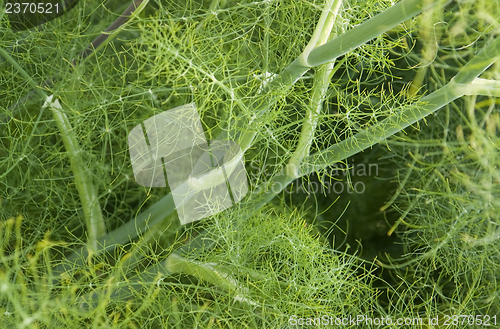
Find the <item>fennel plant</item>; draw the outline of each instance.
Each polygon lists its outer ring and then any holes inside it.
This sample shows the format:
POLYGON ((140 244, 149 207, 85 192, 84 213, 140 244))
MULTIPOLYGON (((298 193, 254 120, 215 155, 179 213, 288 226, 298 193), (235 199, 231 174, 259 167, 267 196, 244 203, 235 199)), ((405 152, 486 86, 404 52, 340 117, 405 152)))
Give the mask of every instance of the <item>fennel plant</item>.
POLYGON ((308 323, 315 327, 340 327, 334 320, 362 316, 380 322, 360 321, 345 326, 397 328, 396 319, 421 319, 405 325, 410 328, 467 327, 499 323, 500 224, 499 117, 500 2, 496 1, 388 0, 319 0, 213 1, 137 0, 132 2, 83 0, 67 13, 38 26, 20 31, 12 29, 2 1, 0 13, 0 324, 6 328, 295 328, 308 323), (233 140, 240 145, 248 174, 249 192, 243 200, 227 210, 200 221, 180 226, 170 188, 144 187, 135 182, 126 138, 133 127, 158 113, 193 102, 197 105, 207 140, 233 140))

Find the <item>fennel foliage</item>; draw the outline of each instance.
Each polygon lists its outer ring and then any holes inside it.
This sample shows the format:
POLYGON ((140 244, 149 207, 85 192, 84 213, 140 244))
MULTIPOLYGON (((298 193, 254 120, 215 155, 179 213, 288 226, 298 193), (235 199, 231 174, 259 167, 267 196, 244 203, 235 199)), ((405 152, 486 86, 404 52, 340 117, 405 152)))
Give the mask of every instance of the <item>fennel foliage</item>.
MULTIPOLYGON (((265 0, 261 1, 205 0, 106 0, 79 1, 70 11, 34 27, 13 31, 5 0, 0 8, 0 328, 254 328, 340 327, 338 320, 356 318, 345 327, 397 328, 396 319, 418 319, 404 324, 409 328, 458 328, 500 323, 500 100, 500 2, 488 0, 466 1, 418 0, 265 0), (244 199, 216 215, 185 225, 180 225, 170 187, 143 187, 135 181, 126 137, 135 126, 159 113, 191 102, 197 105, 206 140, 231 140, 239 143, 247 174, 248 192, 244 199)), ((193 178, 190 185, 203 183, 193 178)))

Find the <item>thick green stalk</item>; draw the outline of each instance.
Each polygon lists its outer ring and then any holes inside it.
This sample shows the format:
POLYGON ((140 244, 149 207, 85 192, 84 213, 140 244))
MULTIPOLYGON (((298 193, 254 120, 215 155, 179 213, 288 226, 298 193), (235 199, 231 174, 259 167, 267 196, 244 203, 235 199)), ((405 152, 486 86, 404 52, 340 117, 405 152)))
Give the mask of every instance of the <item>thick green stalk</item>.
POLYGON ((307 62, 303 64, 309 67, 317 66, 329 62, 346 53, 353 50, 374 38, 381 35, 390 29, 409 19, 423 11, 443 2, 442 0, 403 0, 379 14, 356 27, 346 32, 325 44, 313 50, 308 57, 307 62))
POLYGON ((301 56, 303 61, 306 62, 312 50, 317 47, 324 44, 329 38, 333 25, 335 18, 342 3, 342 0, 326 0, 323 10, 316 27, 314 32, 309 42, 300 56, 301 56))
MULTIPOLYGON (((169 193, 146 210, 140 213, 138 216, 98 239, 97 242, 100 247, 95 253, 101 253, 114 248, 125 243, 142 234, 155 225, 161 222, 175 210, 175 205, 171 194, 169 193)), ((75 266, 84 264, 89 252, 84 246, 74 252, 55 268, 53 272, 60 273, 70 269, 75 271, 75 266)))
POLYGON ((173 253, 168 256, 163 265, 166 273, 183 273, 185 274, 203 278, 204 280, 213 284, 228 292, 237 290, 238 284, 235 279, 230 276, 229 274, 218 271, 211 265, 187 259, 175 253, 173 253))
POLYGON ((496 80, 492 80, 476 78, 466 87, 463 91, 465 95, 478 95, 496 97, 500 97, 500 81, 496 80))

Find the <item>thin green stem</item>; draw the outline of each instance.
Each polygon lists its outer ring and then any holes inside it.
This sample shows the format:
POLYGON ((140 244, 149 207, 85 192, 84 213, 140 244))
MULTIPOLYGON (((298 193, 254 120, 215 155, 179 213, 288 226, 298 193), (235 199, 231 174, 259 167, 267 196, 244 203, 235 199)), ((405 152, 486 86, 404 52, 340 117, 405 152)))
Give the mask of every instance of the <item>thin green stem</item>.
POLYGON ((301 129, 301 132, 297 146, 287 165, 287 171, 290 176, 294 177, 298 177, 298 171, 300 164, 305 157, 309 155, 311 146, 314 140, 315 132, 321 112, 323 108, 323 103, 333 72, 333 63, 328 63, 317 70, 317 77, 314 82, 313 90, 310 102, 307 108, 305 121, 301 129))
MULTIPOLYGON (((405 223, 404 221, 406 217, 414 207, 420 199, 423 194, 418 194, 410 203, 407 207, 406 209, 396 221, 386 234, 389 236, 393 235, 392 234, 397 228, 401 223, 405 223)), ((430 178, 428 178, 425 185, 424 184, 424 189, 427 189, 432 182, 434 181, 433 176, 434 178, 434 173, 432 173, 430 178)), ((402 182, 401 187, 404 187, 405 182, 402 182)), ((411 172, 411 170, 408 171, 411 172)))
POLYGON ((67 117, 62 111, 60 103, 56 100, 52 103, 53 95, 47 96, 43 91, 21 66, 6 52, 0 47, 0 53, 19 73, 40 95, 45 98, 45 103, 42 107, 42 112, 47 106, 52 112, 68 155, 73 173, 75 177, 75 184, 77 188, 82 205, 83 213, 86 224, 88 236, 88 247, 95 251, 98 248, 97 239, 105 234, 106 230, 97 195, 90 176, 82 166, 81 148, 67 117))
MULTIPOLYGON (((224 6, 226 3, 226 1, 224 0, 212 0, 212 1, 209 6, 208 10, 212 15, 221 7, 219 6, 224 6)), ((208 15, 197 25, 196 30, 202 29, 205 22, 208 18, 209 17, 208 15)))
MULTIPOLYGON (((389 201, 385 203, 382 207, 379 208, 379 211, 384 211, 391 206, 400 194, 406 185, 406 183, 408 180, 415 166, 416 161, 416 157, 413 157, 413 161, 412 162, 409 166, 409 168, 406 173, 402 181, 399 182, 399 185, 396 191, 389 201)), ((416 149, 417 153, 419 148, 417 144, 416 149)), ((399 177, 399 170, 398 172, 398 179, 399 177)), ((412 155, 411 151, 410 153, 409 151, 410 155, 412 155)), ((388 235, 390 235, 389 232, 388 235)))
POLYGON ((62 112, 62 108, 58 100, 52 101, 53 95, 47 98, 43 108, 48 107, 52 112, 65 147, 75 179, 75 184, 77 188, 82 206, 83 213, 86 224, 88 237, 88 247, 92 250, 98 250, 97 239, 106 234, 106 229, 98 199, 97 193, 92 182, 91 176, 86 168, 82 165, 84 162, 81 155, 82 151, 80 146, 69 121, 65 113, 62 112))
MULTIPOLYGON (((320 114, 323 108, 323 102, 327 93, 328 89, 334 70, 334 62, 332 61, 319 67, 315 73, 314 78, 313 90, 310 102, 307 108, 305 121, 302 127, 297 147, 290 159, 287 166, 287 172, 290 177, 298 177, 298 168, 304 157, 309 155, 315 132, 318 122, 320 114)), ((327 13, 325 18, 322 22, 321 30, 317 29, 316 33, 319 35, 315 38, 310 39, 316 43, 313 46, 317 47, 325 43, 332 36, 331 32, 336 17, 341 5, 341 0, 337 0, 332 6, 332 0, 326 4, 323 14, 327 13)), ((303 54, 308 53, 314 48, 307 50, 308 46, 303 54)))

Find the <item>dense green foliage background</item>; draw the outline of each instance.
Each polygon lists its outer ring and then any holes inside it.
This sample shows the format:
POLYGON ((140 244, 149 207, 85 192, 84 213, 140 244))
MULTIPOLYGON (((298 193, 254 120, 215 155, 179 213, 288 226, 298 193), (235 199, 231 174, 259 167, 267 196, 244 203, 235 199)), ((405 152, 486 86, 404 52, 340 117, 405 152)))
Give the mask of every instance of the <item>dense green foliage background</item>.
MULTIPOLYGON (((363 151, 357 134, 384 121, 422 107, 421 97, 440 90, 483 49, 497 41, 500 33, 500 2, 496 0, 456 1, 405 1, 432 4, 432 7, 333 59, 332 64, 317 65, 288 85, 276 79, 306 48, 322 15, 324 0, 212 1, 152 0, 87 60, 71 62, 129 6, 128 1, 82 1, 66 15, 26 31, 13 32, 0 4, 0 47, 8 56, 0 56, 0 328, 296 328, 290 317, 317 318, 326 315, 338 318, 361 315, 373 318, 421 317, 424 321, 407 328, 443 328, 448 316, 465 315, 500 318, 500 152, 499 86, 455 99, 428 116, 363 151), (248 198, 228 210, 198 222, 180 226, 167 188, 146 188, 135 183, 126 139, 132 127, 161 112, 193 101, 199 109, 207 139, 226 138, 243 144, 250 191, 248 198), (92 249, 75 172, 54 113, 33 87, 33 82, 44 92, 57 98, 76 138, 79 163, 101 210, 105 230, 92 249), (302 135, 311 140, 303 161, 312 161, 309 154, 322 154, 327 164, 291 180, 279 181, 296 154, 302 135), (332 163, 323 151, 344 140, 354 151, 332 163), (285 182, 270 194, 267 182, 285 182), (427 319, 439 316, 439 325, 429 324, 427 319), (32 80, 31 85, 19 70, 23 69, 32 80), (303 127, 310 125, 314 133, 307 135, 303 127)), ((333 19, 333 27, 325 34, 329 41, 395 5, 392 0, 343 0, 333 19)), ((500 63, 493 58, 480 78, 500 81, 500 63)), ((388 328, 397 326, 361 323, 359 327, 388 328)), ((461 323, 449 322, 451 328, 472 327, 461 323)))

